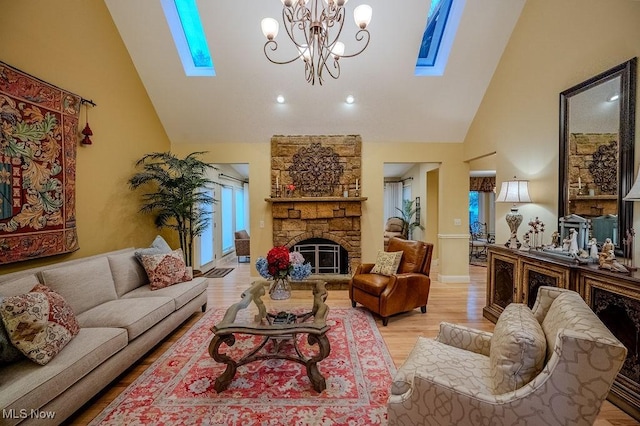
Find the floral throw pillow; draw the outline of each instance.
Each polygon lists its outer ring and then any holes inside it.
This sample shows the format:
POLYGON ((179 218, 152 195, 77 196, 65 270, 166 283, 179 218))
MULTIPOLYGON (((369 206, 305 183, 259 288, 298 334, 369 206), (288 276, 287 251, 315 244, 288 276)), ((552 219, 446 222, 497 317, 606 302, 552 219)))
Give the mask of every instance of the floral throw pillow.
MULTIPOLYGON (((24 358, 24 356, 11 342, 5 328, 4 323, 0 317, 0 366, 5 365, 12 363, 24 358)), ((3 297, 0 295, 0 306, 2 303, 3 297)))
POLYGON ((0 315, 8 335, 13 345, 31 360, 41 365, 45 365, 58 354, 79 331, 79 326, 72 309, 63 297, 46 286, 39 284, 34 287, 30 293, 4 298, 0 306, 0 315))
POLYGON ((393 252, 389 252, 379 251, 376 260, 375 264, 371 271, 373 273, 390 276, 396 273, 398 269, 402 257, 403 251, 393 252))
POLYGON ((151 290, 155 290, 167 287, 180 282, 189 281, 192 279, 192 273, 188 271, 184 261, 181 248, 165 254, 145 255, 141 255, 141 262, 149 278, 151 290))

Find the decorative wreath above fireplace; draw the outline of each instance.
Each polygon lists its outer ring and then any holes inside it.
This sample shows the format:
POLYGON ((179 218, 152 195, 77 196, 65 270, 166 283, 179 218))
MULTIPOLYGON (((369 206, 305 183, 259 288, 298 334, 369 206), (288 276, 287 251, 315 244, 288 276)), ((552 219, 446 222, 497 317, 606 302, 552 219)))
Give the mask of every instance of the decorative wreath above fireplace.
POLYGON ((339 155, 330 147, 324 147, 319 143, 313 143, 307 147, 301 147, 293 157, 293 163, 288 170, 295 187, 300 189, 303 194, 315 196, 328 195, 332 194, 334 189, 339 183, 344 170, 339 161, 339 155))
POLYGON ((362 187, 361 164, 362 157, 361 150, 362 143, 360 135, 273 135, 271 142, 271 197, 297 198, 302 197, 358 197, 362 187))

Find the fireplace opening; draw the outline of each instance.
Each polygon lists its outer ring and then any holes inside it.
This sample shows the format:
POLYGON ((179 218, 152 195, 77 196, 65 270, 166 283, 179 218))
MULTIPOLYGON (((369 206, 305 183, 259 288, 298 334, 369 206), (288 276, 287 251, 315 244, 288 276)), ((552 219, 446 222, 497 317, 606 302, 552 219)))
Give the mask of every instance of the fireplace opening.
POLYGON ((348 274, 348 252, 340 245, 330 240, 321 238, 312 238, 300 242, 292 247, 292 251, 296 251, 302 254, 306 261, 312 265, 312 274, 348 274))

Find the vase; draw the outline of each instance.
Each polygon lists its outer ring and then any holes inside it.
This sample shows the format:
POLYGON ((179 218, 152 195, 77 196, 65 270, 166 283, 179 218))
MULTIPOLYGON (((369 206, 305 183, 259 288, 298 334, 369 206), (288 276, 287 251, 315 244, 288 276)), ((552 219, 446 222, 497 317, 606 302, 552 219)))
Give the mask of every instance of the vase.
POLYGON ((291 287, 288 278, 274 278, 273 284, 271 286, 269 292, 271 299, 278 300, 283 300, 291 298, 291 287))

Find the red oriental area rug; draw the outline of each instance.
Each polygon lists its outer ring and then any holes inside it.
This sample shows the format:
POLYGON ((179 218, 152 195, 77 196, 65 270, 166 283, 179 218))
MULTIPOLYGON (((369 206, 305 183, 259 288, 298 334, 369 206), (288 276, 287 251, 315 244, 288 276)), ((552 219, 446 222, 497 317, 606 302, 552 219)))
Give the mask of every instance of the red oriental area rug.
MULTIPOLYGON (((215 378, 223 372, 224 366, 215 362, 208 353, 208 345, 212 336, 211 327, 222 319, 225 310, 210 311, 197 323, 100 414, 94 419, 91 425, 151 424, 158 425, 188 424, 193 425, 387 425, 386 404, 395 368, 390 355, 370 313, 359 309, 332 309, 327 321, 331 328, 327 334, 331 344, 331 355, 317 365, 326 379, 327 389, 320 394, 313 390, 303 366, 295 362, 276 360, 259 361, 240 367, 228 389, 218 394, 213 388, 215 378)), ((246 352, 253 346, 249 336, 240 336, 229 350, 246 352)), ((301 343, 301 350, 313 352, 313 348, 301 343)), ((293 349, 285 341, 280 350, 293 349)))

